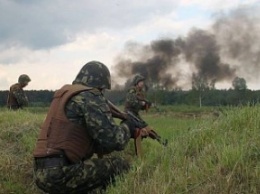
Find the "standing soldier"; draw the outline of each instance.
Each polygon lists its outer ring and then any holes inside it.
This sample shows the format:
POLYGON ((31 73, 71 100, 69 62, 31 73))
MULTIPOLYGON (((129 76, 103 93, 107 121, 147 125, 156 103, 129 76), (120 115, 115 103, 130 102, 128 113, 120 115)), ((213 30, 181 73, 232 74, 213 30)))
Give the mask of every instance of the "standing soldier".
POLYGON ((18 83, 15 84, 11 86, 8 94, 7 105, 8 109, 15 110, 22 108, 25 106, 28 106, 28 99, 23 89, 25 87, 26 87, 31 80, 29 76, 25 74, 21 74, 18 79, 18 83))
POLYGON ((107 100, 103 94, 105 89, 111 89, 111 82, 110 73, 107 67, 103 64, 97 61, 92 61, 84 65, 76 77, 72 84, 65 85, 60 89, 56 91, 47 116, 42 126, 35 149, 33 153, 35 160, 35 167, 34 171, 36 184, 42 190, 51 194, 80 193, 87 193, 97 189, 105 189, 107 185, 115 180, 115 176, 121 174, 129 170, 129 164, 126 160, 119 157, 106 157, 106 155, 114 151, 119 151, 124 149, 131 137, 134 137, 135 130, 135 124, 129 120, 122 121, 118 126, 113 119, 107 100))
MULTIPOLYGON (((138 74, 133 78, 132 86, 130 87, 126 96, 125 108, 125 112, 130 112, 140 120, 142 121, 143 125, 144 128, 142 129, 140 134, 142 138, 149 136, 150 136, 151 132, 154 132, 148 125, 141 117, 139 113, 141 109, 142 110, 146 110, 146 111, 150 108, 151 104, 148 100, 145 99, 144 90, 145 85, 144 80, 146 79, 142 76, 138 74)), ((136 154, 139 156, 141 156, 141 151, 142 153, 140 146, 140 142, 137 144, 136 142, 136 154)))
POLYGON ((141 116, 139 114, 140 110, 147 110, 149 107, 150 109, 151 103, 145 98, 144 91, 143 92, 145 85, 144 81, 146 79, 142 76, 138 74, 133 78, 133 80, 132 85, 128 91, 126 96, 125 109, 126 112, 130 111, 132 113, 140 119, 142 120, 141 116))
POLYGON ((144 91, 145 84, 144 82, 145 78, 138 74, 133 78, 132 85, 129 89, 126 96, 125 107, 125 112, 129 114, 133 114, 136 117, 141 121, 142 121, 142 129, 140 132, 139 138, 135 138, 135 147, 137 156, 141 156, 142 154, 141 146, 140 142, 140 138, 151 137, 149 138, 155 139, 165 146, 167 145, 167 140, 162 140, 160 136, 142 119, 139 113, 142 110, 146 110, 146 111, 151 107, 151 103, 145 98, 144 91))

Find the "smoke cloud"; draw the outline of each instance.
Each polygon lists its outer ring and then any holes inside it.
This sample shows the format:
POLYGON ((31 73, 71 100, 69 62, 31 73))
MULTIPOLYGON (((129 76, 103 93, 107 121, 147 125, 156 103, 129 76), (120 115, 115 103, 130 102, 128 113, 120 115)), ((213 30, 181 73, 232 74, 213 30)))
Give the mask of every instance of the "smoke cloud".
POLYGON ((206 84, 214 87, 215 83, 227 82, 231 83, 234 78, 238 76, 248 79, 252 79, 252 76, 257 76, 260 66, 260 38, 259 17, 257 17, 257 9, 253 8, 240 8, 229 13, 224 13, 216 15, 215 20, 212 25, 212 28, 207 30, 195 28, 191 29, 187 36, 181 36, 175 39, 167 38, 155 40, 146 45, 131 42, 126 44, 124 51, 119 55, 114 66, 117 71, 114 77, 121 78, 127 78, 127 83, 131 82, 129 78, 138 73, 146 77, 147 82, 153 87, 159 87, 165 89, 170 89, 181 88, 189 86, 191 88, 194 81, 203 80, 206 84))
POLYGON ((216 39, 221 49, 221 55, 223 59, 224 59, 236 67, 237 71, 248 79, 252 79, 257 76, 260 69, 260 25, 259 6, 254 8, 241 8, 234 11, 228 14, 223 14, 218 16, 216 21, 213 26, 213 30, 216 36, 216 39))

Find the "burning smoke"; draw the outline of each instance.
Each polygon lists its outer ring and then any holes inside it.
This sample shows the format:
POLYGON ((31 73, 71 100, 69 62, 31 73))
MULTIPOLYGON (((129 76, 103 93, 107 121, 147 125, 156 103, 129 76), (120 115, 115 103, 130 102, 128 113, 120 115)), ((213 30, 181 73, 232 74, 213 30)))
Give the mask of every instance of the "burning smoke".
POLYGON ((137 73, 145 76, 151 87, 160 87, 164 89, 170 89, 179 88, 189 84, 190 86, 197 80, 203 80, 206 84, 214 87, 215 83, 225 81, 231 81, 236 77, 239 72, 242 76, 249 77, 255 74, 260 66, 259 19, 253 15, 252 9, 239 9, 225 15, 218 15, 210 30, 205 30, 193 28, 186 37, 180 37, 176 39, 163 39, 153 41, 147 45, 142 45, 135 43, 128 43, 122 55, 118 58, 115 66, 117 77, 128 78, 137 73), (188 73, 184 72, 188 67, 188 73), (185 84, 182 83, 185 78, 185 84))
POLYGON ((214 33, 216 34, 216 39, 221 49, 221 54, 222 58, 231 63, 235 66, 239 74, 242 74, 248 80, 258 76, 260 68, 260 26, 259 7, 257 8, 241 8, 234 11, 227 15, 222 15, 218 16, 217 20, 213 26, 214 33))
POLYGON ((228 80, 235 77, 235 69, 231 68, 229 64, 226 64, 221 61, 220 54, 220 49, 217 44, 215 36, 206 31, 194 29, 189 34, 185 42, 185 46, 183 50, 185 57, 186 61, 190 64, 194 66, 196 72, 192 72, 192 81, 196 80, 199 78, 203 79, 205 83, 213 84, 218 81, 228 80))

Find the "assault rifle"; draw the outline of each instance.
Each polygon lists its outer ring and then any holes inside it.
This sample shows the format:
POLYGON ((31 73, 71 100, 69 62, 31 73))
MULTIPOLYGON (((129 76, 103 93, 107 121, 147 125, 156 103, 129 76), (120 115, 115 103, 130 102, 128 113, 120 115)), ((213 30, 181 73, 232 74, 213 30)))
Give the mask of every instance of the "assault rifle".
POLYGON ((142 138, 146 138, 147 137, 142 137, 139 130, 145 128, 148 133, 148 137, 157 141, 164 146, 167 146, 168 142, 167 138, 163 140, 154 130, 149 127, 148 126, 145 122, 137 117, 131 112, 130 111, 124 112, 120 111, 112 102, 108 101, 109 106, 113 117, 116 118, 123 120, 130 119, 135 125, 137 129, 135 136, 135 150, 137 155, 140 156, 141 156, 141 149, 140 142, 142 138))
POLYGON ((127 111, 128 117, 130 117, 133 122, 134 120, 134 123, 138 123, 141 129, 142 128, 146 128, 148 131, 148 137, 149 137, 157 141, 161 144, 165 146, 167 146, 168 140, 166 139, 162 140, 162 139, 154 130, 147 126, 147 124, 143 121, 141 120, 132 113, 133 112, 127 111))

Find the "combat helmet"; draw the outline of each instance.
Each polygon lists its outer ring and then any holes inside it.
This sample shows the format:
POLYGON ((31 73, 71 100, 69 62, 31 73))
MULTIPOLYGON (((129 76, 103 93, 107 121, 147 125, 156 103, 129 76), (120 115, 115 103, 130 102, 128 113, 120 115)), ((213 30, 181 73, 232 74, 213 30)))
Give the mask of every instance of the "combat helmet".
POLYGON ((31 81, 30 77, 28 75, 24 74, 23 74, 19 76, 18 81, 20 84, 25 84, 31 81))
POLYGON ((86 63, 79 72, 74 81, 73 80, 73 84, 82 84, 91 87, 102 89, 111 89, 111 81, 110 72, 108 68, 102 63, 98 61, 91 61, 87 63, 86 63))
POLYGON ((138 74, 134 76, 136 77, 133 78, 133 85, 137 85, 138 83, 138 82, 142 81, 146 80, 145 79, 142 75, 138 74))

